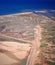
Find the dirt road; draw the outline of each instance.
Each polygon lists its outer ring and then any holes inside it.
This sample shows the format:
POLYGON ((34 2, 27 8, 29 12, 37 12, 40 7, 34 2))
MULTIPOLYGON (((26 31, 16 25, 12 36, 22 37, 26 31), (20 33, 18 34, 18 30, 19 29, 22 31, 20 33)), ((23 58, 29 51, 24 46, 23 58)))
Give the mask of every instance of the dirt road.
POLYGON ((40 25, 37 25, 35 29, 35 33, 34 37, 35 37, 34 41, 32 43, 32 48, 29 56, 27 60, 27 64, 25 65, 34 65, 35 63, 35 56, 39 56, 38 55, 40 51, 40 47, 41 41, 40 43, 41 37, 41 29, 40 25), (37 52, 37 53, 36 54, 36 52, 37 52))

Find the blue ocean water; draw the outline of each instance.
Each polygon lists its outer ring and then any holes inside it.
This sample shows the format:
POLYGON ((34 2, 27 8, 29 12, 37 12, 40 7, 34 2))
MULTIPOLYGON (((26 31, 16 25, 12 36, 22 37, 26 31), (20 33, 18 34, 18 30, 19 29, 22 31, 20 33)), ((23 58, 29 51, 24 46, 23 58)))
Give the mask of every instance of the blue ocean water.
POLYGON ((17 13, 24 12, 28 12, 32 11, 30 12, 37 10, 55 10, 55 1, 53 1, 47 0, 49 1, 45 0, 44 1, 42 0, 43 1, 39 0, 15 0, 17 1, 13 0, 0 0, 0 15, 4 15, 17 13))

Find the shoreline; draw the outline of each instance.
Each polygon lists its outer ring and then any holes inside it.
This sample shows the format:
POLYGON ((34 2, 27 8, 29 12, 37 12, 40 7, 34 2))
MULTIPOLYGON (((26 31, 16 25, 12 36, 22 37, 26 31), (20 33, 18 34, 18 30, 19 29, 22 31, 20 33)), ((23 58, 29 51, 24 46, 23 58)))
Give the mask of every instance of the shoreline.
POLYGON ((4 15, 0 15, 0 17, 8 16, 19 15, 30 14, 34 12, 22 12, 20 13, 16 13, 4 15))

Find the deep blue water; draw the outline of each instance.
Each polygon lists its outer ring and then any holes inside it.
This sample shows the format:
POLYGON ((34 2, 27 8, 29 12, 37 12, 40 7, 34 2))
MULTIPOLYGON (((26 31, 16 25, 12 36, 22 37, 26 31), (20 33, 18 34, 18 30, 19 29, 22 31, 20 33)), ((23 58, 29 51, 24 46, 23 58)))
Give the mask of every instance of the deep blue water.
POLYGON ((22 12, 26 12, 38 10, 55 10, 55 1, 53 0, 0 0, 0 15, 4 15, 16 13, 22 12))

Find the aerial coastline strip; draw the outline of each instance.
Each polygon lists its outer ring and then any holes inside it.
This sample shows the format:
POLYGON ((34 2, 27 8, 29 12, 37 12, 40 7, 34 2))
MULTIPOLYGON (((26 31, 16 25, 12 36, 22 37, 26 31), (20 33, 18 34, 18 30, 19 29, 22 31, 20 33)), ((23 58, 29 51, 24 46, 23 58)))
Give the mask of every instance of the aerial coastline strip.
POLYGON ((19 13, 17 13, 11 14, 3 15, 1 16, 0 14, 0 17, 8 16, 19 15, 27 14, 31 14, 33 12, 23 12, 19 13))

